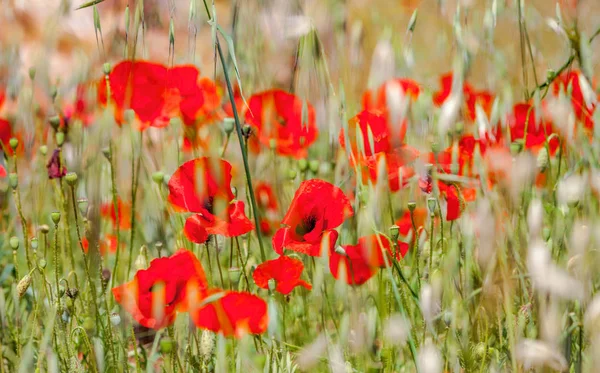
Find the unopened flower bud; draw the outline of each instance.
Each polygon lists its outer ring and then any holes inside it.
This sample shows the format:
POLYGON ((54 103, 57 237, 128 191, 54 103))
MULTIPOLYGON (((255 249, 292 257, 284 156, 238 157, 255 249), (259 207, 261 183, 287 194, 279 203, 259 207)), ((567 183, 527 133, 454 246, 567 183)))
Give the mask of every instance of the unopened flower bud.
POLYGON ((61 298, 64 296, 65 292, 65 289, 61 284, 58 289, 58 294, 59 298, 61 298))
POLYGON ((511 154, 515 155, 521 152, 523 148, 523 146, 522 141, 516 140, 510 144, 510 148, 511 154))
POLYGON ((295 169, 291 168, 287 170, 287 175, 290 180, 294 180, 297 176, 297 171, 295 169))
POLYGON ((319 164, 320 164, 318 160, 311 160, 309 163, 309 168, 311 172, 316 173, 317 173, 319 168, 319 164))
POLYGON ((13 151, 15 151, 19 144, 19 140, 18 139, 13 137, 9 140, 9 144, 13 151))
POLYGON ((434 154, 438 153, 440 150, 440 144, 437 142, 435 142, 431 144, 431 149, 434 154))
POLYGON ((308 163, 306 159, 300 159, 298 162, 298 166, 301 172, 305 172, 306 171, 308 167, 308 163))
POLYGON ((399 226, 397 225, 392 225, 389 229, 391 238, 394 242, 398 240, 399 234, 399 226))
POLYGON ((41 154, 46 156, 48 149, 46 145, 41 145, 39 149, 41 154))
POLYGON ((16 250, 18 250, 19 246, 20 243, 18 238, 14 236, 12 236, 9 240, 9 242, 11 249, 16 250))
POLYGON ((234 129, 235 124, 234 119, 235 118, 225 118, 223 122, 223 128, 227 135, 231 134, 234 129))
POLYGON ((546 72, 547 80, 549 81, 553 81, 556 75, 556 72, 552 69, 548 69, 546 72))
POLYGON ((152 173, 152 178, 155 183, 159 185, 163 184, 164 180, 164 173, 160 171, 159 171, 152 173))
POLYGON ((101 273, 101 280, 104 287, 107 285, 111 277, 111 272, 109 269, 105 268, 104 268, 101 273))
POLYGON ((110 320, 113 326, 117 326, 120 325, 121 319, 120 315, 118 313, 114 313, 110 316, 110 320))
POLYGON ((208 330, 203 330, 201 335, 200 350, 203 361, 209 359, 212 354, 214 350, 215 344, 215 334, 208 330))
POLYGON ((10 173, 9 176, 9 183, 12 189, 16 189, 18 186, 18 177, 16 173, 10 173))
POLYGON ((76 173, 74 172, 68 172, 65 177, 65 179, 69 185, 73 186, 76 184, 78 177, 76 173))
POLYGON ((109 75, 111 72, 112 68, 111 64, 107 62, 103 64, 103 71, 105 75, 109 75))
POLYGON ((62 132, 57 132, 55 138, 56 136, 56 142, 59 147, 63 145, 65 140, 65 134, 62 132))
POLYGON ((160 340, 160 351, 164 354, 168 354, 172 352, 174 347, 174 342, 171 338, 167 337, 164 338, 160 340))
POLYGON ((50 116, 49 121, 50 125, 52 126, 55 131, 57 130, 60 124, 60 117, 56 115, 51 117, 50 116))
POLYGON ((26 292, 30 285, 32 281, 32 278, 30 274, 27 274, 21 279, 17 285, 17 290, 19 298, 21 298, 26 292))
POLYGON ((42 269, 45 269, 47 265, 47 261, 43 258, 41 258, 38 262, 38 267, 42 269))
POLYGON ((246 124, 245 124, 242 129, 242 134, 246 139, 250 137, 252 132, 252 129, 250 125, 246 124))
POLYGON ((430 215, 433 216, 435 215, 435 211, 437 206, 437 201, 436 199, 431 197, 427 199, 427 203, 429 211, 430 211, 430 215))
POLYGON ((60 221, 61 217, 61 216, 60 212, 54 211, 56 212, 52 212, 50 216, 51 216, 51 219, 55 225, 58 225, 60 221))
POLYGON ((37 250, 38 246, 38 239, 35 237, 34 236, 31 240, 31 247, 33 250, 37 250))

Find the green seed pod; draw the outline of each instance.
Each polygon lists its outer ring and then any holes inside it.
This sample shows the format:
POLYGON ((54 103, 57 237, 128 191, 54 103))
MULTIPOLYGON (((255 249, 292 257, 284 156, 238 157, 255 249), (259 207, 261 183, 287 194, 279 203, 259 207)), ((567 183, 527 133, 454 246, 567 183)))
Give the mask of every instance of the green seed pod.
POLYGON ((39 149, 41 154, 45 156, 47 153, 47 151, 48 149, 46 145, 41 145, 39 149))
POLYGON ((399 235, 399 226, 397 225, 392 225, 389 229, 390 232, 390 236, 395 243, 398 239, 399 235))
POLYGON ((309 163, 309 168, 311 172, 316 173, 318 172, 320 162, 317 160, 311 160, 309 163))
POLYGON ((235 118, 225 118, 223 122, 223 128, 226 133, 227 134, 231 134, 234 129, 235 124, 234 119, 235 118))
POLYGON ((300 159, 298 162, 298 166, 301 172, 305 172, 306 171, 308 167, 308 163, 306 159, 300 159))
POLYGON ((60 212, 54 211, 56 212, 52 212, 50 216, 51 216, 51 219, 54 224, 57 225, 59 224, 61 217, 61 216, 60 212))
POLYGON ((12 250, 18 250, 20 244, 19 240, 16 236, 12 236, 9 240, 9 243, 12 250))
POLYGON ((52 126, 55 131, 57 130, 60 124, 60 117, 56 115, 51 117, 50 116, 49 121, 50 125, 52 126))
POLYGON ((19 144, 19 143, 18 139, 13 137, 9 140, 9 144, 12 150, 15 151, 19 144))
POLYGON ((76 184, 78 177, 76 173, 74 172, 68 172, 65 177, 65 179, 69 185, 73 186, 76 184))
POLYGON ((77 203, 80 213, 85 216, 87 213, 89 205, 89 203, 88 199, 84 198, 80 198, 82 199, 78 199, 77 203))
POLYGON ((164 173, 160 171, 159 171, 152 173, 152 178, 155 183, 159 185, 160 185, 164 183, 164 173))
POLYGON ((409 210, 409 211, 413 212, 416 208, 416 202, 414 201, 410 201, 410 203, 409 201, 407 205, 409 210))
POLYGON ((105 75, 109 75, 111 72, 112 68, 111 64, 107 62, 103 64, 103 71, 105 75))
POLYGON ((294 180, 297 176, 297 171, 295 169, 291 168, 287 170, 287 176, 290 180, 294 180))
POLYGON ((10 173, 9 176, 9 183, 11 187, 13 190, 17 188, 18 186, 18 177, 16 173, 10 173))
POLYGON ((435 198, 431 197, 427 199, 427 203, 429 211, 431 216, 435 216, 436 206, 437 208, 437 201, 435 198))
POLYGON ((164 337, 160 342, 160 349, 161 353, 166 354, 168 354, 172 352, 175 345, 174 341, 169 338, 170 337, 164 337))
POLYGON ((59 147, 60 147, 64 144, 65 138, 65 134, 62 132, 57 132, 55 138, 56 138, 56 142, 59 147))

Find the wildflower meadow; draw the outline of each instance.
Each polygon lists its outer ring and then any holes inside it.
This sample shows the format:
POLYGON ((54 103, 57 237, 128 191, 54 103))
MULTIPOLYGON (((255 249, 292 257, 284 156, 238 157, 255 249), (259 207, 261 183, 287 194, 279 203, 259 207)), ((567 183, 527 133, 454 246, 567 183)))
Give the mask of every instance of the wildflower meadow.
POLYGON ((0 373, 17 372, 334 372, 459 372, 600 372, 600 110, 596 110, 600 96, 600 1, 594 0, 94 0, 6 0, 0 4, 0 373))

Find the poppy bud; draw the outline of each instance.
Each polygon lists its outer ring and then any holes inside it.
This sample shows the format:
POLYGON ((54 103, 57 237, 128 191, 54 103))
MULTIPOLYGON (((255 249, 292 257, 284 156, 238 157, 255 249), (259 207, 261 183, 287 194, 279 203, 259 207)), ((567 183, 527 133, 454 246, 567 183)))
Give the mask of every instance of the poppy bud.
POLYGON ((58 225, 60 221, 61 217, 61 216, 60 212, 54 211, 56 212, 52 212, 50 216, 51 216, 51 219, 55 225, 58 225))
POLYGON ((12 236, 9 240, 9 242, 11 249, 16 250, 18 250, 19 246, 20 243, 18 238, 14 236, 12 236))
POLYGON ((17 285, 17 290, 19 298, 21 298, 26 292, 30 285, 32 281, 32 278, 30 274, 27 274, 21 279, 17 285))
POLYGON ((49 122, 51 126, 52 126, 55 131, 57 130, 60 124, 60 117, 58 116, 53 116, 49 118, 49 122))
POLYGON ((49 226, 44 224, 40 226, 39 229, 43 234, 47 234, 49 231, 49 226))
POLYGON ((89 203, 88 199, 84 198, 80 198, 82 199, 78 199, 77 203, 79 210, 82 215, 87 215, 88 207, 89 207, 89 203))
POLYGON ((152 174, 152 178, 155 183, 159 185, 163 184, 164 180, 164 173, 160 171, 158 171, 152 174))
POLYGON ((38 239, 35 237, 34 236, 31 240, 31 246, 33 250, 37 250, 38 246, 38 239))
POLYGON ((174 341, 169 338, 170 337, 164 337, 160 342, 160 351, 164 354, 168 354, 172 352, 174 347, 174 341))
POLYGON ((319 166, 319 161, 317 160, 311 160, 309 163, 309 168, 311 172, 316 173, 318 172, 319 166))
POLYGON ((290 180, 294 180, 297 176, 297 171, 295 169, 291 168, 287 170, 287 175, 290 180))
POLYGON ((48 149, 46 145, 41 145, 39 149, 41 154, 45 156, 47 153, 47 151, 48 149))
POLYGON ((57 132, 55 138, 56 136, 56 142, 59 147, 60 147, 64 144, 65 136, 63 132, 57 132))
POLYGON ((308 163, 306 159, 300 159, 298 162, 298 166, 301 172, 305 172, 306 171, 308 167, 308 163))
POLYGON ((69 185, 74 186, 76 183, 78 178, 76 173, 72 172, 70 172, 66 174, 65 179, 69 185))
POLYGON ((32 81, 34 80, 36 75, 36 71, 35 67, 30 67, 28 72, 29 76, 32 81))
POLYGON ((250 125, 246 124, 245 124, 242 129, 242 135, 247 139, 249 138, 252 132, 252 129, 250 125))
POLYGON ((389 229, 391 238, 395 243, 398 239, 399 235, 399 226, 396 225, 392 225, 389 229))
POLYGON ((107 62, 103 64, 103 71, 105 75, 109 75, 111 72, 112 68, 111 64, 107 62))
POLYGON ((440 150, 440 144, 437 142, 435 142, 431 144, 431 149, 434 154, 437 154, 440 150))
POLYGON ((432 217, 435 216, 435 212, 437 205, 437 201, 436 199, 431 197, 427 199, 428 208, 432 217))
POLYGON ((9 144, 13 151, 15 151, 18 146, 19 142, 18 139, 13 137, 9 140, 9 144))
POLYGON ((46 269, 45 268, 47 265, 47 261, 43 258, 38 261, 38 267, 42 269, 46 269))
POLYGON ((549 162, 549 155, 548 151, 546 147, 542 147, 539 151, 537 157, 537 166, 540 171, 543 172, 545 171, 549 162))
POLYGON ((76 299, 78 295, 78 289, 76 288, 67 288, 66 292, 65 292, 68 297, 72 299, 76 299))
POLYGON ((229 135, 234 129, 235 124, 233 118, 225 118, 223 122, 223 128, 225 132, 225 133, 229 135))
POLYGON ((410 203, 409 201, 407 205, 409 210, 409 211, 413 212, 416 208, 416 202, 414 201, 410 201, 410 203))
POLYGON ((551 233, 552 233, 550 228, 546 227, 545 226, 542 230, 542 236, 546 242, 547 241, 551 238, 551 233))
POLYGON ((552 69, 548 69, 546 72, 547 79, 548 81, 552 81, 554 80, 556 76, 556 72, 552 69))
POLYGON ((18 186, 18 177, 16 173, 10 173, 9 176, 9 182, 12 189, 16 189, 18 186))

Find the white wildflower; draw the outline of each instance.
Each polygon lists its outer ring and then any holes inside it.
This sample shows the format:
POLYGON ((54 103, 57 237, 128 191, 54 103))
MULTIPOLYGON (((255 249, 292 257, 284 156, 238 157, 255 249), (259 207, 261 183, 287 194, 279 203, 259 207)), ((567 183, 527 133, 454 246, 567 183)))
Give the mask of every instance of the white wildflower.
POLYGON ((525 370, 538 369, 545 367, 559 371, 563 371, 567 369, 567 361, 557 348, 539 340, 525 339, 516 346, 515 351, 517 360, 521 362, 525 370))
POLYGON ((400 314, 393 314, 386 320, 385 325, 383 330, 385 339, 390 343, 399 346, 403 345, 406 341, 410 332, 411 325, 409 321, 405 317, 400 314))
POLYGON ((418 367, 418 371, 424 373, 441 373, 443 368, 443 361, 440 353, 436 347, 429 341, 423 346, 422 346, 418 353, 417 360, 418 367))

